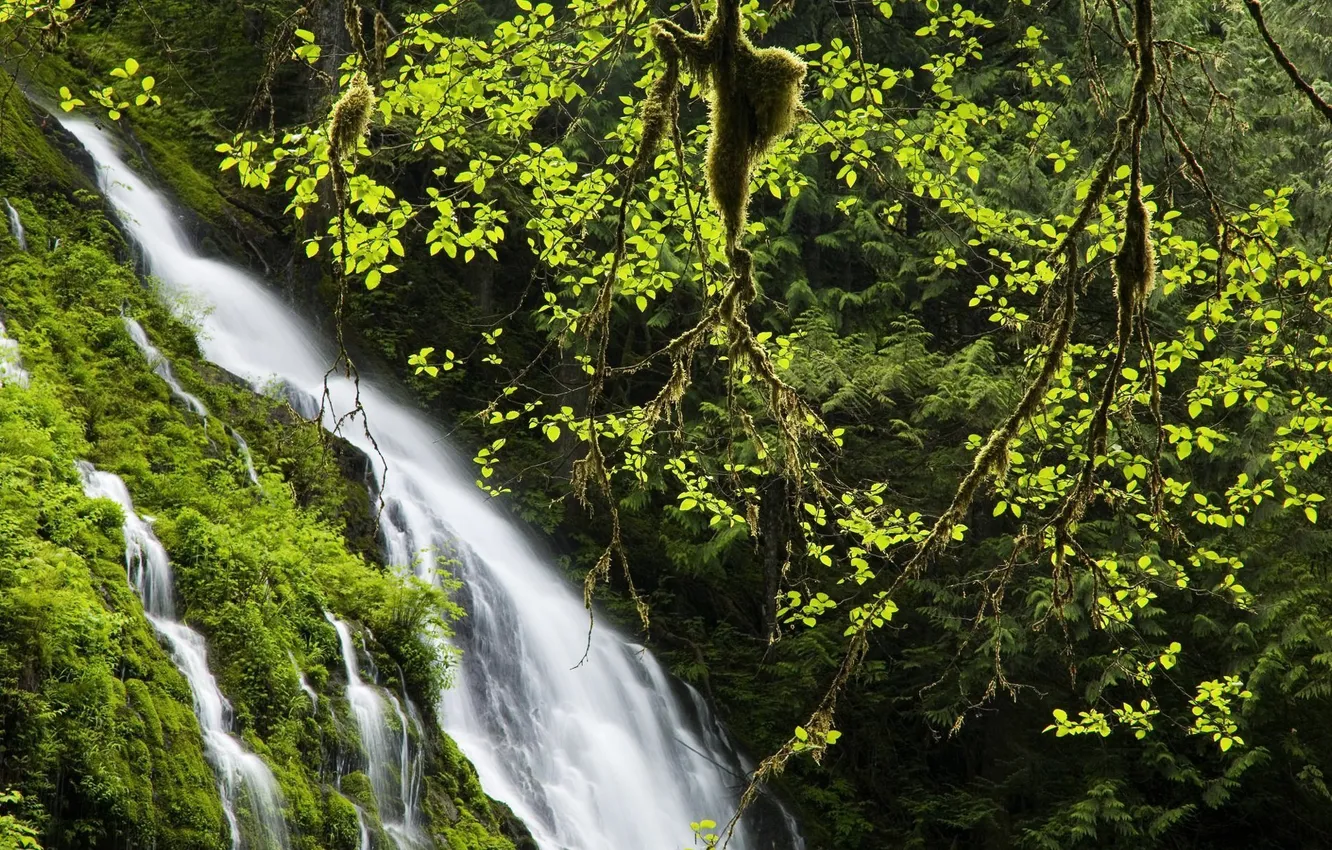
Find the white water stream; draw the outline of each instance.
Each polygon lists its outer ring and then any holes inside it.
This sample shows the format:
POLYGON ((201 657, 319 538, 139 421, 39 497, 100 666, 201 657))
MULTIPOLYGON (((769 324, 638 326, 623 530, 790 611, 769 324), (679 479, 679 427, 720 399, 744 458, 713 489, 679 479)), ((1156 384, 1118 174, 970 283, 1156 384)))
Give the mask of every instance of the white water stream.
POLYGON ((229 429, 230 434, 236 443, 241 454, 246 470, 247 476, 253 485, 257 485, 260 483, 253 460, 253 457, 249 445, 240 434, 233 429, 229 429))
POLYGON ((394 697, 362 679, 358 654, 348 625, 326 612, 325 617, 337 631, 347 681, 346 696, 355 720, 366 761, 366 771, 374 793, 381 821, 394 845, 403 850, 422 846, 428 843, 421 828, 422 820, 419 801, 422 770, 419 752, 413 753, 408 719, 394 697), (390 724, 387 713, 388 701, 392 699, 397 725, 390 724))
POLYGON ((291 846, 283 816, 283 799, 275 778, 264 762, 230 733, 230 707, 208 667, 204 637, 176 619, 172 568, 166 552, 149 525, 135 510, 126 486, 120 478, 80 460, 78 468, 86 495, 93 498, 108 498, 120 505, 124 514, 123 533, 129 579, 141 599, 146 616, 168 646, 174 661, 189 683, 206 753, 217 775, 223 808, 231 833, 233 850, 284 850, 291 846))
POLYGON ((197 415, 206 420, 208 415, 207 408, 201 400, 184 389, 176 377, 169 362, 151 342, 140 324, 130 316, 123 316, 122 320, 125 327, 134 342, 143 354, 153 372, 167 384, 173 396, 182 402, 197 415))
POLYGON ((15 238, 19 246, 20 250, 27 251, 28 248, 25 231, 18 211, 13 207, 8 198, 5 202, 9 227, 11 233, 15 238))
MULTIPOLYGON (((457 637, 463 653, 455 687, 443 694, 440 720, 475 765, 487 793, 510 804, 544 850, 677 850, 691 843, 690 821, 729 819, 744 781, 744 765, 717 732, 716 721, 670 681, 656 659, 599 621, 584 664, 588 620, 580 596, 528 542, 526 535, 474 486, 471 465, 451 452, 437 426, 411 408, 390 388, 363 378, 359 397, 386 463, 381 463, 358 422, 341 433, 374 459, 376 484, 385 502, 385 543, 391 563, 429 580, 445 565, 465 582, 461 600, 468 612, 457 637), (439 564, 440 552, 454 552, 459 564, 439 564)), ((101 187, 141 250, 148 270, 185 303, 207 305, 199 341, 206 358, 262 388, 278 378, 296 399, 319 399, 333 352, 315 332, 258 280, 230 265, 201 257, 190 244, 168 202, 125 164, 113 139, 88 121, 58 114, 58 119, 84 144, 98 167, 101 187)), ((740 850, 798 850, 804 844, 786 822, 763 835, 743 824, 731 846, 740 850)), ((349 381, 331 376, 325 424, 353 408, 355 390, 349 381)))
POLYGON ((25 387, 29 385, 29 375, 23 365, 17 342, 7 336, 4 323, 0 320, 0 386, 7 384, 15 384, 25 387))
POLYGON ((357 817, 359 833, 359 839, 358 850, 371 850, 371 839, 369 826, 360 807, 356 805, 355 809, 357 817))
POLYGON ((293 654, 289 652, 289 659, 298 678, 300 688, 310 701, 313 713, 318 714, 318 708, 319 698, 317 693, 309 683, 304 672, 301 668, 293 654))

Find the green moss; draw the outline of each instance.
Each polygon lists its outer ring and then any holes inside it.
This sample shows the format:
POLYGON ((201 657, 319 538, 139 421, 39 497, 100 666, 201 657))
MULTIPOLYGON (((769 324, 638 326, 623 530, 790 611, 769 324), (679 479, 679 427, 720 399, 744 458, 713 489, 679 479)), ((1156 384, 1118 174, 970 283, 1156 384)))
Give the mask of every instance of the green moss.
POLYGON ((323 835, 329 850, 355 850, 359 846, 360 830, 355 805, 336 791, 328 790, 325 795, 325 827, 323 835))
POLYGON ((141 680, 133 679, 125 682, 126 690, 130 697, 129 702, 130 708, 142 722, 143 732, 149 743, 159 747, 164 745, 162 727, 151 694, 145 684, 141 680))
POLYGON ((368 778, 362 771, 355 771, 341 778, 341 788, 343 795, 362 809, 368 815, 378 819, 378 812, 372 788, 368 778))
POLYGON ((20 789, 33 799, 67 798, 62 810, 41 822, 50 846, 80 846, 88 837, 119 833, 158 846, 212 848, 221 846, 222 817, 186 686, 157 643, 126 585, 116 513, 83 497, 72 462, 86 447, 58 400, 39 384, 29 391, 0 387, 0 622, 0 725, 17 733, 7 739, 6 760, 18 774, 20 789))
POLYGON ((508 809, 490 799, 484 792, 473 767, 449 737, 435 730, 431 741, 432 763, 426 782, 424 805, 442 845, 463 850, 515 850, 510 821, 517 822, 508 809))
POLYGON ((9 195, 17 194, 22 190, 25 195, 35 189, 40 192, 68 189, 87 184, 67 160, 54 149, 39 126, 39 119, 17 88, 12 77, 0 70, 0 194, 9 195))

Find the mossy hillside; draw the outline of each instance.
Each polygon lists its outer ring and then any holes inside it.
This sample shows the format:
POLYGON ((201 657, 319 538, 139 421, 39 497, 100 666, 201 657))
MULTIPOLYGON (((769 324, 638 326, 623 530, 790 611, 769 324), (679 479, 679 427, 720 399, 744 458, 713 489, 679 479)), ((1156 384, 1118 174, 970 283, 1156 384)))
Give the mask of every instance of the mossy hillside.
MULTIPOLYGON (((156 49, 156 42, 136 43, 132 35, 145 25, 141 8, 133 25, 94 33, 82 28, 75 29, 61 51, 55 53, 35 50, 17 62, 24 82, 53 111, 62 87, 86 103, 75 114, 107 124, 115 123, 128 139, 127 151, 136 158, 136 166, 164 184, 215 232, 255 234, 262 231, 246 203, 232 204, 236 191, 216 170, 215 144, 230 137, 235 117, 224 115, 226 107, 214 108, 211 86, 220 83, 220 76, 201 90, 182 78, 179 52, 170 58, 156 49), (126 111, 113 123, 88 92, 112 84, 132 101, 141 79, 151 76, 155 82, 154 92, 163 98, 160 107, 135 107, 126 111), (108 76, 108 71, 133 57, 142 64, 135 80, 125 81, 108 76)), ((25 112, 28 120, 15 122, 21 154, 28 155, 29 172, 57 175, 56 185, 77 184, 91 189, 92 183, 46 138, 42 148, 33 142, 43 136, 37 125, 52 125, 56 121, 28 104, 17 87, 3 99, 5 108, 25 112)), ((218 12, 217 4, 200 4, 192 11, 195 16, 218 12)), ((232 71, 226 78, 235 83, 249 78, 252 74, 232 71)), ((232 63, 263 61, 248 53, 232 63)), ((196 38, 209 38, 208 30, 195 28, 196 38)), ((0 136, 12 136, 7 121, 0 136)), ((197 49, 200 54, 215 52, 210 47, 197 49)), ((83 154, 75 148, 68 151, 77 158, 83 154)))
POLYGON ((124 841, 178 848, 221 848, 224 827, 214 778, 205 760, 189 689, 156 640, 125 580, 119 513, 112 504, 84 498, 73 463, 89 448, 80 429, 51 388, 39 382, 30 390, 0 386, 0 623, 0 770, 0 785, 22 789, 30 817, 43 827, 48 846, 96 846, 124 841))
POLYGON ((0 196, 16 196, 21 188, 43 192, 66 190, 79 186, 86 186, 87 182, 52 145, 39 126, 40 119, 23 97, 19 96, 16 81, 10 76, 0 70, 0 93, 9 93, 0 97, 0 196))
MULTIPOLYGON (((71 625, 55 629, 42 618, 55 616, 24 594, 7 594, 3 604, 32 606, 4 619, 36 625, 6 633, 3 649, 6 723, 4 777, 25 792, 50 846, 102 846, 127 839, 167 847, 219 847, 224 833, 212 775, 202 757, 188 691, 162 652, 126 586, 116 511, 82 498, 72 464, 80 456, 122 476, 173 556, 183 617, 208 636, 213 669, 235 709, 235 729, 273 766, 287 797, 299 848, 350 846, 346 808, 329 788, 335 753, 354 749, 344 706, 325 696, 317 718, 300 690, 292 656, 324 694, 341 694, 337 641, 323 610, 372 628, 385 670, 397 671, 426 713, 442 672, 435 652, 418 637, 431 620, 441 625, 451 610, 437 591, 401 580, 347 550, 345 506, 364 490, 339 476, 338 460, 312 425, 295 425, 279 403, 256 395, 198 360, 191 329, 180 323, 113 257, 124 249, 115 230, 101 216, 98 198, 53 194, 24 197, 25 225, 62 242, 59 250, 24 254, 0 248, 0 307, 33 375, 32 389, 4 388, 12 435, 6 437, 4 455, 41 472, 16 472, 23 484, 6 487, 4 522, 24 530, 5 537, 27 548, 4 561, 6 586, 68 586, 80 604, 62 604, 58 613, 71 625), (102 659, 103 678, 77 722, 29 720, 53 714, 54 696, 37 705, 29 694, 72 678, 62 664, 71 658, 102 659), (187 385, 217 415, 206 423, 171 401, 166 385, 151 372, 123 328, 121 309, 138 319, 187 385), (246 435, 261 473, 261 486, 251 486, 227 426, 246 435), (51 546, 64 547, 37 563, 27 552, 51 546), (99 639, 95 653, 76 643, 99 639)), ((455 800, 470 835, 448 840, 458 847, 509 846, 486 827, 497 822, 482 796, 455 800)), ((473 777, 467 763, 447 765, 473 777)))

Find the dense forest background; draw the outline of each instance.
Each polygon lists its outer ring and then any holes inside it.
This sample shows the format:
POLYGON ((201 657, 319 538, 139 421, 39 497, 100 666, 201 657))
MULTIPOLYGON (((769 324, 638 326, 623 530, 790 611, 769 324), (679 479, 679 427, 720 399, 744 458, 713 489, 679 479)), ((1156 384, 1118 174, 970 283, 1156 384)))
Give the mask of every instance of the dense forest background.
MULTIPOLYGON (((696 62, 666 99, 654 85, 671 73, 653 19, 700 32, 716 3, 279 0, 0 1, 5 66, 0 185, 26 224, 30 251, 0 243, 0 312, 38 381, 22 395, 0 389, 0 784, 0 848, 18 819, 47 846, 214 847, 220 818, 197 744, 162 730, 189 723, 188 698, 124 589, 114 520, 79 494, 72 459, 87 456, 135 481, 176 559, 192 618, 209 637, 248 740, 278 765, 311 847, 354 847, 348 810, 320 788, 318 760, 338 747, 332 716, 309 716, 289 657, 320 686, 340 669, 321 609, 368 625, 423 706, 438 683, 419 628, 451 605, 376 564, 373 513, 352 459, 277 399, 258 398, 208 372, 187 327, 135 279, 134 259, 45 110, 82 110, 120 126, 151 175, 191 209, 199 243, 264 275, 345 342, 343 368, 394 376, 476 456, 479 485, 542 533, 601 618, 634 631, 705 695, 801 822, 811 848, 1322 847, 1331 842, 1332 590, 1322 503, 1327 484, 1332 132, 1332 11, 1306 3, 1193 0, 746 2, 740 12, 754 46, 788 48, 808 66, 792 131, 756 153, 742 261, 710 199, 721 176, 706 152, 726 83, 701 86, 696 62), (117 317, 128 303, 212 409, 245 426, 266 474, 262 502, 136 358, 117 317), (1133 297, 1134 206, 1142 196, 1153 283, 1133 297), (657 108, 672 120, 650 157, 640 155, 657 108), (340 139, 339 121, 365 101, 365 125, 340 139)), ((524 838, 435 729, 432 806, 453 847, 508 847, 524 838)))

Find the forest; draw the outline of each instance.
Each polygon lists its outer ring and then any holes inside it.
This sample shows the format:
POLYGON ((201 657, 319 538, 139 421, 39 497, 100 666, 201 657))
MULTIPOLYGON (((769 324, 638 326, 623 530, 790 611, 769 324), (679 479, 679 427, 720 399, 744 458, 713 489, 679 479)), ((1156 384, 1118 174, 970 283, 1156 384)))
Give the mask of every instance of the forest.
POLYGON ((895 850, 899 848, 1314 848, 1332 846, 1332 548, 1325 503, 1332 481, 1332 28, 1332 4, 1270 0, 0 0, 0 850, 895 850))

